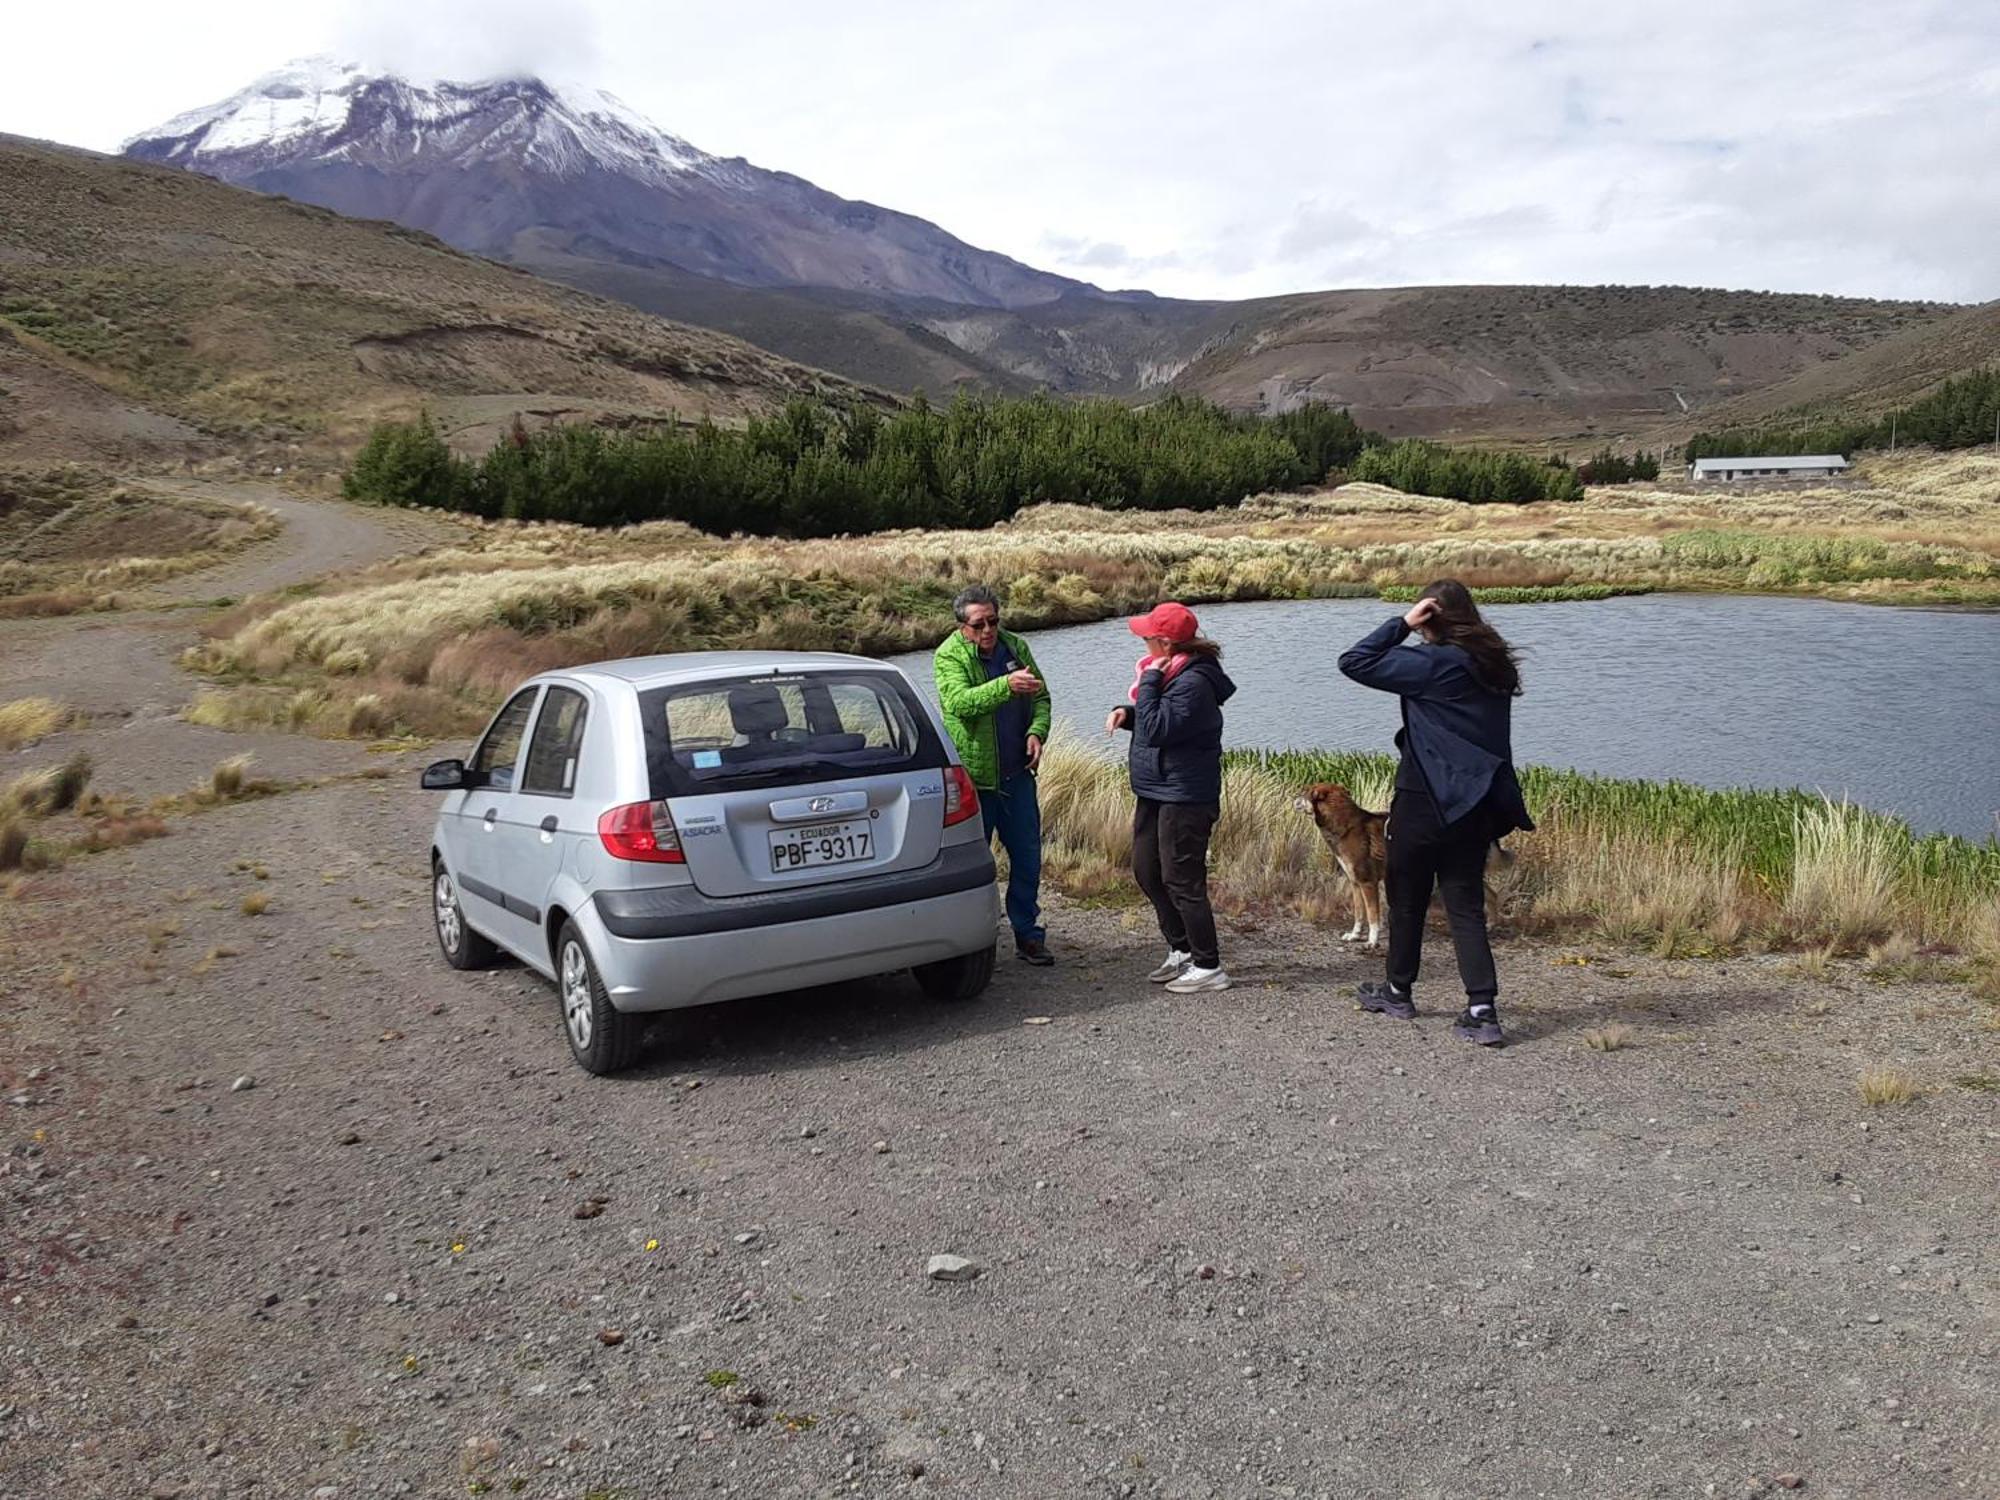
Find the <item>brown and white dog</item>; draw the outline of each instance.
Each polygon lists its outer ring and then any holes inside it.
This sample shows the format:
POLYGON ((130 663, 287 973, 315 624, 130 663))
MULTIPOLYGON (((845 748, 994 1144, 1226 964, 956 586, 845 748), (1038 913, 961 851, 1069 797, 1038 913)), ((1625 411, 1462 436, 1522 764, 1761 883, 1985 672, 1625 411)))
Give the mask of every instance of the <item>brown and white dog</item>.
POLYGON ((1345 788, 1335 784, 1314 784, 1294 805, 1311 814, 1342 872, 1347 876, 1355 893, 1353 925, 1341 941, 1358 941, 1367 927, 1366 947, 1373 948, 1379 944, 1384 920, 1383 882, 1386 874, 1386 814, 1361 809, 1345 788))

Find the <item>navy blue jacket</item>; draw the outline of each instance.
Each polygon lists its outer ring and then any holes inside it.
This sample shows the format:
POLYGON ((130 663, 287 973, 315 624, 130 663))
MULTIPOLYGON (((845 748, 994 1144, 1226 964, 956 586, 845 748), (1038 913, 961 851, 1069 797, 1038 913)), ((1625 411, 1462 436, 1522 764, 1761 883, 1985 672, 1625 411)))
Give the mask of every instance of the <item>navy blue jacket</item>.
POLYGON ((1141 674, 1134 703, 1123 709, 1120 726, 1130 730, 1129 773, 1134 795, 1148 800, 1188 804, 1219 804, 1222 778, 1222 706, 1237 690, 1216 659, 1197 656, 1168 683, 1157 668, 1141 674))
POLYGON ((1467 652, 1452 644, 1427 644, 1405 649, 1402 644, 1410 629, 1400 615, 1387 621, 1339 657, 1339 671, 1360 684, 1401 695, 1404 729, 1396 738, 1405 756, 1414 756, 1438 805, 1440 821, 1449 826, 1485 802, 1495 823, 1494 838, 1514 829, 1533 829, 1511 759, 1511 695, 1489 689, 1477 676, 1467 652))

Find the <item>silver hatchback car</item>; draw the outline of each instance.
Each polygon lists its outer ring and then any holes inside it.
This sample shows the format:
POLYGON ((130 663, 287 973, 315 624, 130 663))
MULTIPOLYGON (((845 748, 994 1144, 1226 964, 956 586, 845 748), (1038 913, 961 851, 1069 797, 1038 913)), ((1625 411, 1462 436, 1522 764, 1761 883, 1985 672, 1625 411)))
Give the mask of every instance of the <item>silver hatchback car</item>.
POLYGON ((975 791, 933 712, 898 670, 859 656, 757 652, 669 655, 601 663, 537 676, 507 699, 466 761, 444 760, 424 770, 422 786, 446 793, 431 848, 436 932, 446 961, 460 969, 482 966, 504 950, 557 983, 572 1053, 593 1074, 615 1071, 635 1059, 647 1012, 785 991, 908 968, 933 997, 971 999, 993 976, 998 915, 993 863, 975 791))

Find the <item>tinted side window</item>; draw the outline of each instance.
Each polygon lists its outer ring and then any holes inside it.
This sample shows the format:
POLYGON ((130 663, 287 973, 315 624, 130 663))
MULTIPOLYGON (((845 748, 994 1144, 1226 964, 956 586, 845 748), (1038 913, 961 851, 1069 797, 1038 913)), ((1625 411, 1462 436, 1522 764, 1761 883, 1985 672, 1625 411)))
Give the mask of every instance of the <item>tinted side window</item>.
POLYGON ((528 749, 521 785, 523 792, 567 796, 574 791, 588 702, 580 692, 553 685, 547 690, 528 749))
POLYGON ((540 687, 531 687, 517 694, 498 714, 482 740, 468 769, 481 780, 479 784, 501 791, 511 790, 514 783, 514 771, 531 711, 540 691, 540 687))

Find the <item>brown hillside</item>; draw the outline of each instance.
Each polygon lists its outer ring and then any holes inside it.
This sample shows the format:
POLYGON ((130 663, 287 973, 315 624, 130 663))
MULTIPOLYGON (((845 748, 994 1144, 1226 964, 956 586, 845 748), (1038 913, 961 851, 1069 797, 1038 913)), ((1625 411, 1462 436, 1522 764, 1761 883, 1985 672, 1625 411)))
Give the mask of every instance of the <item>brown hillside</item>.
POLYGON ((324 457, 350 446, 374 419, 428 405, 450 429, 475 444, 513 412, 610 420, 708 413, 724 418, 770 407, 791 394, 851 388, 844 381, 714 332, 684 327, 454 251, 424 235, 237 189, 192 174, 0 137, 0 458, 95 458, 223 445, 296 444, 324 457))
POLYGON ((2000 305, 1999 301, 1960 310, 1943 319, 1920 325, 1843 358, 1741 396, 1705 415, 1702 426, 1752 424, 1790 413, 1839 413, 1874 416, 1906 403, 1948 378, 2000 363, 2000 305))
POLYGON ((1687 408, 1693 412, 1852 355, 1902 332, 1915 339, 1959 311, 1939 304, 1675 288, 1517 286, 1344 291, 1240 305, 1235 327, 1187 365, 1174 383, 1235 407, 1254 408, 1272 391, 1348 405, 1364 423, 1394 434, 1571 440, 1617 439, 1657 428, 1687 408))

